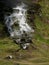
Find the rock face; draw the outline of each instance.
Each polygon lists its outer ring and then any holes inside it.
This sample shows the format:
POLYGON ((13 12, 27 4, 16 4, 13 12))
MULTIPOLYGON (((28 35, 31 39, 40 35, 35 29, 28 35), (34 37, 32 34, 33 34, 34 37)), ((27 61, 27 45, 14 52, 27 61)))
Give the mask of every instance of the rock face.
POLYGON ((19 0, 0 0, 0 3, 4 4, 4 5, 12 8, 16 6, 16 5, 22 1, 19 0))

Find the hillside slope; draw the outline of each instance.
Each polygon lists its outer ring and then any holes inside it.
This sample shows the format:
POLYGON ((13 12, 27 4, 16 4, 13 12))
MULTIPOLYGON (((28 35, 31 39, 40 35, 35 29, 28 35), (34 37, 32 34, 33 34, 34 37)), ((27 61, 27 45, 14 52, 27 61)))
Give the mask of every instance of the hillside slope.
POLYGON ((39 2, 38 3, 43 7, 41 8, 42 12, 39 16, 37 15, 34 16, 36 17, 34 21, 34 22, 36 26, 33 41, 32 39, 33 43, 34 44, 31 44, 29 48, 26 50, 21 50, 23 49, 19 50, 20 47, 14 43, 12 39, 8 36, 7 32, 3 29, 6 27, 2 24, 0 24, 0 65, 49 65, 49 0, 42 0, 39 2), (14 56, 13 57, 12 59, 9 59, 6 57, 10 55, 14 56))

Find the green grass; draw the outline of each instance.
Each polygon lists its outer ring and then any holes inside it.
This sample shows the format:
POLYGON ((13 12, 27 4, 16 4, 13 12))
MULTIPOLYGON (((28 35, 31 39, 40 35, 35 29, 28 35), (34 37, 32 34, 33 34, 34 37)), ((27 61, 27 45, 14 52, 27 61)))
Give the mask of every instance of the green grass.
MULTIPOLYGON (((35 33, 34 34, 33 42, 34 44, 31 44, 34 45, 36 47, 36 49, 33 48, 32 47, 29 47, 29 49, 28 50, 23 50, 22 49, 19 52, 16 52, 20 47, 14 43, 13 40, 6 36, 5 37, 0 37, 0 65, 17 65, 17 63, 19 63, 19 65, 49 65, 49 23, 47 22, 49 18, 49 6, 48 6, 49 5, 49 0, 45 0, 44 1, 42 0, 42 2, 39 2, 39 4, 41 4, 42 7, 42 17, 41 18, 39 16, 35 15, 36 18, 35 19, 34 21, 36 26, 35 33), (13 56, 13 59, 5 59, 8 55, 12 55, 13 56), (19 58, 20 57, 20 54, 22 55, 22 58, 19 58), (45 1, 46 1, 46 2, 45 1), (48 14, 48 15, 47 15, 48 14)), ((3 31, 3 28, 4 26, 2 24, 0 24, 0 34, 1 34, 1 32, 3 31)), ((4 34, 2 34, 4 36, 4 34)))

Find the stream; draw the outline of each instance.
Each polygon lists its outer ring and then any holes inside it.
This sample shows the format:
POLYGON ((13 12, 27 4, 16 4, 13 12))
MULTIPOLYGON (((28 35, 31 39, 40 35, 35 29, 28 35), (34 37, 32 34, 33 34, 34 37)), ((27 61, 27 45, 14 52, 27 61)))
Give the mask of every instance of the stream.
POLYGON ((34 28, 33 30, 31 26, 29 26, 29 24, 27 22, 27 8, 24 8, 28 6, 27 5, 23 3, 20 4, 22 5, 18 5, 14 8, 13 9, 13 13, 9 15, 5 15, 5 24, 7 28, 11 38, 15 40, 17 44, 20 44, 23 49, 25 49, 29 46, 27 45, 30 45, 30 42, 28 41, 26 42, 26 39, 28 40, 29 40, 31 39, 32 35, 33 31, 34 33, 34 28), (23 38, 25 37, 26 38, 25 40, 23 38), (21 42, 21 40, 22 40, 22 41, 21 42), (23 37, 23 36, 24 36, 24 37, 23 37))

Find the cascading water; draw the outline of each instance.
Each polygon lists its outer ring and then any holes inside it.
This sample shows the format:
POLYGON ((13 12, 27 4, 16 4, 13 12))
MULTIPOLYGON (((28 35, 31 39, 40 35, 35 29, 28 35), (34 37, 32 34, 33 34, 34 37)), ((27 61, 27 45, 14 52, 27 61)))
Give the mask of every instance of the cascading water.
MULTIPOLYGON (((31 35, 31 31, 32 32, 34 32, 34 30, 28 25, 27 21, 26 17, 27 19, 26 15, 27 9, 25 9, 25 7, 26 5, 22 3, 19 7, 19 5, 14 8, 13 9, 13 13, 12 14, 8 16, 7 14, 5 17, 5 21, 6 19, 5 24, 8 29, 8 31, 11 37, 14 38, 16 37, 21 38, 23 34, 24 35, 26 32, 26 34, 30 33, 30 34, 27 36, 31 35), (15 28, 13 27, 15 24, 15 28), (18 28, 17 26, 18 24, 18 28), (25 33, 24 32, 25 30, 25 33)), ((22 44, 24 50, 25 48, 26 50, 27 45, 29 45, 29 43, 25 43, 24 45, 22 42, 23 46, 22 44)), ((17 41, 16 40, 18 39, 15 39, 16 43, 17 41)), ((20 41, 22 39, 17 40, 20 41)))

